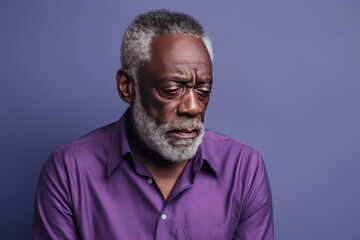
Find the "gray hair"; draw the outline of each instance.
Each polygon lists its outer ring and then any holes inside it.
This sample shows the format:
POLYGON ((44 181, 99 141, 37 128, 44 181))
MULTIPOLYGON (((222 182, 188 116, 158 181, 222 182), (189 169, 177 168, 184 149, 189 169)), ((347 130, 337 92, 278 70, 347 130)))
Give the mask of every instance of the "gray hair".
POLYGON ((135 19, 128 27, 124 34, 121 47, 121 57, 122 67, 127 70, 129 74, 133 77, 136 83, 138 76, 138 71, 146 62, 150 61, 150 54, 152 39, 157 37, 164 36, 184 35, 193 36, 202 39, 209 53, 211 60, 213 60, 213 52, 210 39, 202 26, 192 17, 184 13, 172 12, 165 10, 156 10, 139 15, 135 19))

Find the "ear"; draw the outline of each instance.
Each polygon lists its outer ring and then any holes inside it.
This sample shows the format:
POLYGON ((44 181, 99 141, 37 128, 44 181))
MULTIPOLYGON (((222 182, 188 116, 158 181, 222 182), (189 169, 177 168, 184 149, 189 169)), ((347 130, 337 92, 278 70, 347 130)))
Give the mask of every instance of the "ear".
POLYGON ((117 87, 119 95, 124 101, 130 104, 132 104, 134 101, 134 93, 135 83, 133 79, 127 73, 125 69, 119 69, 116 76, 117 83, 117 87))

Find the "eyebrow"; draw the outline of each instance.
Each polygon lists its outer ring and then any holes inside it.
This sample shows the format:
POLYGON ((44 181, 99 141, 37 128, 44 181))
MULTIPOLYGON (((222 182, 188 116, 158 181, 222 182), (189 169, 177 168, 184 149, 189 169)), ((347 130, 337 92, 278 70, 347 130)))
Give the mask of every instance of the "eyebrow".
POLYGON ((197 80, 199 81, 195 84, 212 84, 212 79, 200 79, 202 80, 197 80))
POLYGON ((191 87, 199 86, 208 84, 208 85, 212 86, 212 77, 208 78, 198 79, 194 86, 190 85, 192 86, 187 85, 191 82, 191 79, 185 77, 179 76, 165 76, 161 78, 158 78, 156 82, 157 82, 156 85, 161 86, 164 84, 171 82, 176 83, 183 85, 185 85, 191 87))
MULTIPOLYGON (((192 81, 190 79, 186 79, 179 77, 168 77, 170 78, 165 78, 160 80, 161 82, 168 81, 177 82, 182 84, 187 83, 192 81)), ((197 80, 196 84, 209 84, 207 83, 211 84, 212 83, 212 79, 201 79, 197 80)))

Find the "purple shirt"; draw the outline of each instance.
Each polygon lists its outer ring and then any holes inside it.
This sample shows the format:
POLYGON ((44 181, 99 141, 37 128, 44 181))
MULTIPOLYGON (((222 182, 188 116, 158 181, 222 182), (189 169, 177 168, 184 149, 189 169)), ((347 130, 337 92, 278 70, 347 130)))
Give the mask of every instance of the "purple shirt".
POLYGON ((167 239, 247 239, 252 240, 273 239, 273 225, 271 196, 269 184, 264 164, 258 152, 249 147, 217 133, 207 130, 197 155, 186 166, 178 180, 168 200, 166 202, 150 173, 139 161, 133 158, 126 136, 127 112, 119 121, 98 129, 75 141, 53 152, 42 169, 36 194, 33 233, 35 239, 167 239))

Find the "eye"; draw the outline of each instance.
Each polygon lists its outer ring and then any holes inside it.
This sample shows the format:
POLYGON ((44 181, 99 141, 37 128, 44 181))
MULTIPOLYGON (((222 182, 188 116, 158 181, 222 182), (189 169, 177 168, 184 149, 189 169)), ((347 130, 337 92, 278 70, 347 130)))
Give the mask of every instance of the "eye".
POLYGON ((164 88, 160 89, 161 94, 168 98, 172 98, 176 97, 180 95, 183 89, 184 88, 176 87, 170 87, 168 88, 164 88))
POLYGON ((208 98, 211 92, 211 89, 207 88, 200 88, 196 89, 196 91, 198 95, 201 99, 205 99, 208 98))

